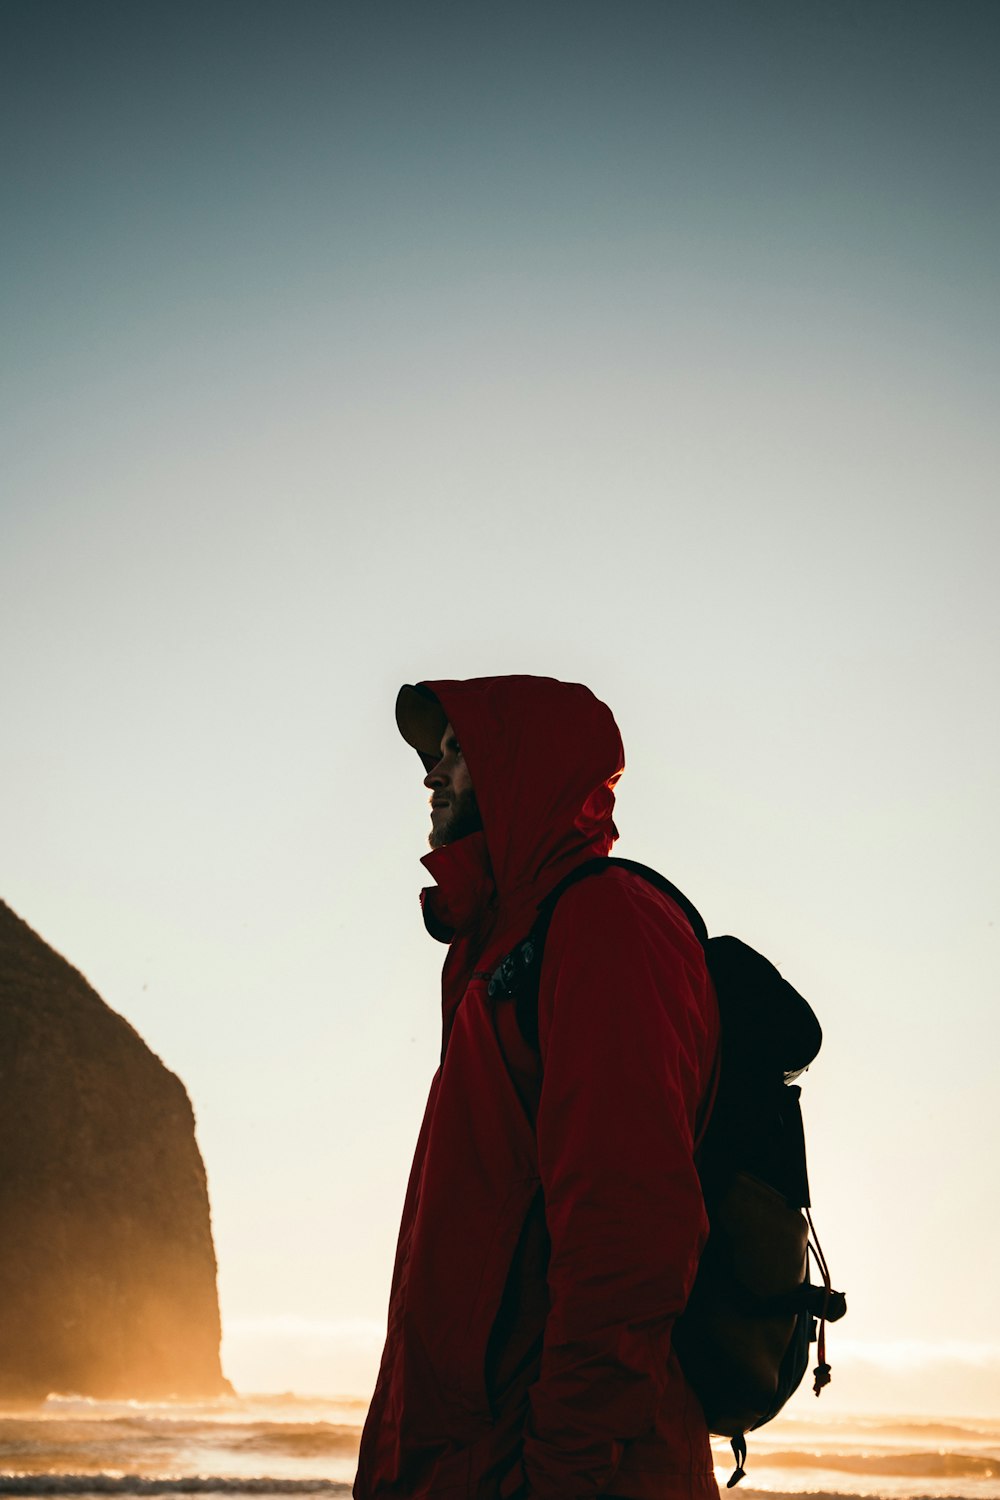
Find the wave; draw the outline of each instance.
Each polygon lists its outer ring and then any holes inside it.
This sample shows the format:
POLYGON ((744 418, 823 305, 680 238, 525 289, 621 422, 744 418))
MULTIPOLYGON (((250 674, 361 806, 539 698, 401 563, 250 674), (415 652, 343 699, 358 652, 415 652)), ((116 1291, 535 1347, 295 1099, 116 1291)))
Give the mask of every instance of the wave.
POLYGON ((783 1450, 760 1455, 756 1460, 760 1467, 832 1470, 855 1474, 922 1478, 927 1479, 1000 1479, 1000 1458, 988 1455, 944 1452, 890 1453, 849 1453, 832 1450, 826 1452, 783 1450))
POLYGON ((878 1445, 906 1440, 913 1447, 929 1444, 947 1443, 952 1445, 985 1443, 1000 1444, 1000 1421, 993 1418, 978 1417, 846 1414, 842 1413, 814 1414, 797 1411, 786 1411, 773 1423, 755 1432, 755 1441, 774 1441, 781 1445, 814 1438, 834 1445, 839 1441, 864 1441, 878 1445))
POLYGON ((201 1417, 209 1421, 228 1414, 253 1414, 262 1410, 323 1410, 356 1411, 362 1423, 369 1404, 369 1398, 352 1395, 313 1396, 284 1392, 280 1393, 225 1394, 209 1399, 178 1399, 144 1400, 132 1398, 105 1398, 53 1393, 40 1402, 20 1402, 3 1405, 3 1410, 14 1416, 33 1410, 44 1416, 63 1418, 69 1415, 120 1417, 132 1416, 139 1420, 148 1415, 201 1417))
POLYGON ((979 1438, 985 1441, 995 1441, 1000 1435, 997 1424, 978 1423, 973 1420, 965 1423, 936 1421, 931 1419, 924 1421, 902 1419, 896 1422, 884 1421, 875 1430, 903 1435, 910 1434, 934 1441, 966 1440, 979 1438))
MULTIPOLYGON (((99 1461, 118 1469, 139 1464, 138 1454, 187 1453, 183 1466, 187 1467, 193 1454, 207 1447, 239 1455, 266 1454, 296 1460, 357 1456, 361 1428, 324 1421, 294 1423, 172 1420, 130 1417, 82 1421, 78 1418, 57 1424, 52 1421, 34 1422, 0 1418, 0 1450, 32 1455, 31 1468, 40 1469, 67 1465, 67 1454, 95 1453, 104 1455, 99 1461), (112 1455, 122 1455, 118 1463, 112 1455)), ((69 1457, 68 1463, 83 1461, 69 1457)))
POLYGON ((157 1419, 131 1417, 114 1421, 115 1427, 135 1432, 140 1436, 159 1436, 172 1441, 191 1439, 209 1442, 212 1446, 243 1451, 284 1452, 292 1456, 357 1453, 361 1427, 323 1421, 286 1423, 273 1421, 233 1422, 224 1418, 215 1422, 179 1419, 162 1422, 157 1419))
POLYGON ((357 1455, 361 1429, 320 1422, 307 1424, 260 1423, 248 1430, 225 1427, 221 1434, 217 1431, 212 1434, 213 1445, 237 1448, 244 1452, 279 1452, 292 1456, 357 1455))
POLYGON ((251 1406, 262 1405, 270 1407, 277 1406, 286 1406, 293 1407, 334 1406, 340 1408, 354 1408, 366 1412, 370 1403, 370 1396, 361 1396, 349 1394, 336 1395, 304 1394, 289 1392, 275 1393, 254 1392, 237 1394, 236 1399, 251 1406))
MULTIPOLYGON (((860 1497, 856 1491, 782 1491, 753 1489, 741 1486, 739 1493, 741 1500, 871 1500, 871 1497, 860 1497)), ((906 1500, 967 1500, 967 1496, 941 1494, 923 1495, 915 1493, 906 1500)))
POLYGON ((317 1494, 351 1494, 351 1484, 327 1479, 295 1479, 263 1477, 240 1478, 217 1476, 190 1476, 171 1478, 145 1477, 137 1475, 62 1473, 0 1475, 0 1495, 18 1496, 111 1495, 158 1495, 219 1494, 239 1495, 282 1494, 302 1495, 317 1494))

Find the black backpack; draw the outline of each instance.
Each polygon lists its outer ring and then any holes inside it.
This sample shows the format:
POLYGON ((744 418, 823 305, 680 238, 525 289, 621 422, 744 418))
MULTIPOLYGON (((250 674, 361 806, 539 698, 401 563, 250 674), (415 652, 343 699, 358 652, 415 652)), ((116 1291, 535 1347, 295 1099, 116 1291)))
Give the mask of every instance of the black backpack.
POLYGON ((629 869, 669 896, 683 911, 703 948, 720 1005, 721 1045, 714 1099, 695 1152, 711 1229, 689 1302, 674 1328, 674 1345, 686 1376, 704 1408, 709 1432, 730 1437, 737 1465, 728 1487, 744 1477, 745 1433, 771 1420, 797 1389, 809 1365, 809 1343, 819 1338, 814 1387, 817 1396, 831 1378, 825 1351, 825 1325, 846 1313, 846 1298, 832 1289, 828 1268, 813 1229, 797 1078, 819 1052, 823 1033, 809 1005, 765 958, 731 935, 709 938, 703 919, 684 895, 658 872, 630 860, 599 857, 579 865, 542 900, 531 933, 503 958, 488 982, 491 999, 513 1002, 520 1035, 538 1053, 538 988, 546 934, 558 900, 570 885, 613 868, 629 869), (809 1253, 815 1257, 822 1284, 810 1282, 809 1253))

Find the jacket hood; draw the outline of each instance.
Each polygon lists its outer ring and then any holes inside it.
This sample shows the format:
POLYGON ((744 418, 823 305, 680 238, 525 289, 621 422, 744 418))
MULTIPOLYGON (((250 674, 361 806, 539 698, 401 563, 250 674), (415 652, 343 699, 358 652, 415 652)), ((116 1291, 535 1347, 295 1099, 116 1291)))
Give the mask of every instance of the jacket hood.
POLYGON ((586 857, 607 854, 618 834, 613 821, 614 787, 625 766, 621 738, 611 711, 585 685, 523 675, 424 682, 401 690, 396 713, 402 734, 418 751, 425 766, 437 761, 436 750, 445 722, 450 721, 462 747, 481 814, 484 832, 434 851, 422 861, 446 893, 460 872, 465 885, 478 848, 485 848, 492 882, 502 905, 529 894, 537 901, 571 868, 586 857))

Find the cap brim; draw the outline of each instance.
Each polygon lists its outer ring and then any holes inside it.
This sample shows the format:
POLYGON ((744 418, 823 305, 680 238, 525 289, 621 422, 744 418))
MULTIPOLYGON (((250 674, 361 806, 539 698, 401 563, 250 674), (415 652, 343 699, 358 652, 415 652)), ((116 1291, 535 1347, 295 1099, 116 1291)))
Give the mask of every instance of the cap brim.
POLYGON ((432 763, 436 763, 441 754, 441 743, 448 720, 439 700, 422 684, 414 685, 406 684, 399 690, 395 708, 396 722, 403 739, 424 758, 432 757, 432 763))

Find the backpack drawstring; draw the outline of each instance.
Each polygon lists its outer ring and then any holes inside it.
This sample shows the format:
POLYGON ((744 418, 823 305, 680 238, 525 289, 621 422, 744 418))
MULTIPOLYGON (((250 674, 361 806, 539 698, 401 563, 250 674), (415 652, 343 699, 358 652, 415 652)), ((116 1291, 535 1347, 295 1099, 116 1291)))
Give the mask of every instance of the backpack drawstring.
POLYGON ((826 1359, 826 1324, 832 1290, 832 1285, 828 1265, 817 1235, 808 1205, 805 1213, 811 1237, 809 1248, 814 1252, 823 1280, 824 1294, 817 1341, 818 1363, 814 1371, 814 1394, 818 1397, 824 1387, 830 1383, 832 1378, 831 1368, 826 1359))
POLYGON ((736 1464, 736 1469, 727 1482, 727 1488, 731 1489, 745 1477, 745 1462, 747 1454, 747 1448, 745 1434, 741 1432, 731 1439, 731 1446, 736 1464))

